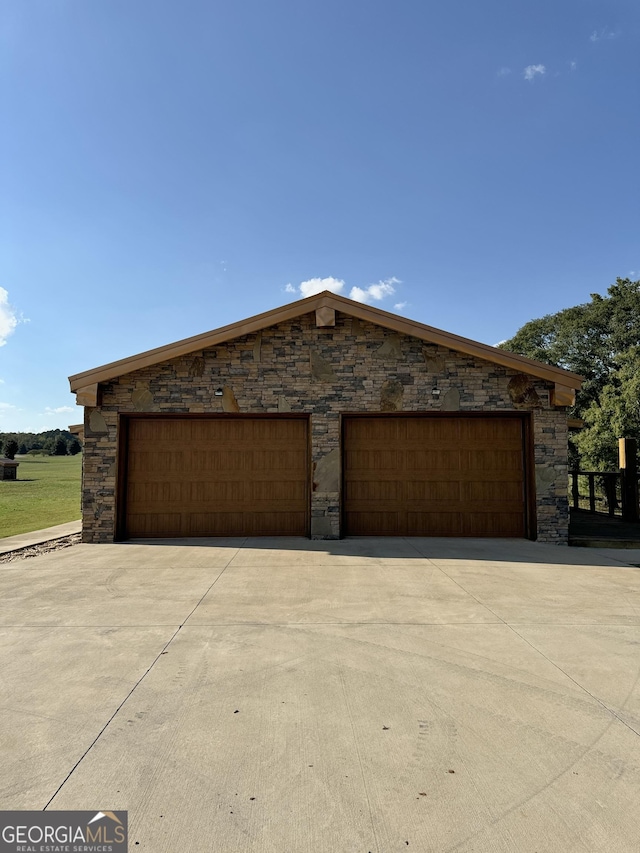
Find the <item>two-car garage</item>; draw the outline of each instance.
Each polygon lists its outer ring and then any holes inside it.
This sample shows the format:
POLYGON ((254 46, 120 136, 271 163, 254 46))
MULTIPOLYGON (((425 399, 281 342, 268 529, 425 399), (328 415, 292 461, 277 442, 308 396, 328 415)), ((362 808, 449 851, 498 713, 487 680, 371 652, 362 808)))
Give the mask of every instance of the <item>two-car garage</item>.
POLYGON ((85 414, 82 507, 84 542, 102 543, 133 538, 299 536, 330 540, 348 536, 524 537, 566 545, 568 535, 567 463, 568 449, 567 412, 583 379, 576 374, 325 291, 242 320, 73 375, 69 384, 85 414))
MULTIPOLYGON (((308 415, 259 415, 151 415, 122 417, 118 498, 119 538, 298 535, 309 536, 312 481, 308 415)), ((376 415, 342 415, 342 535, 523 537, 529 534, 527 485, 529 434, 529 416, 516 413, 441 413, 376 415)))

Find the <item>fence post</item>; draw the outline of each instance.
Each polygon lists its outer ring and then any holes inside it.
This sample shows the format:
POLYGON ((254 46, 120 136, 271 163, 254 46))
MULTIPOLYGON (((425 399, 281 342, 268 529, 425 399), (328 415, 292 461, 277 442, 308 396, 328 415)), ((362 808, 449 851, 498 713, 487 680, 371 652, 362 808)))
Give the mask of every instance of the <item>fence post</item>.
POLYGON ((617 505, 616 486, 617 475, 612 473, 608 473, 603 476, 606 497, 608 508, 608 514, 613 517, 615 514, 615 509, 617 505))
POLYGON ((638 482, 637 459, 637 443, 635 439, 627 438, 619 438, 619 462, 622 484, 622 520, 634 522, 638 521, 638 482))
POLYGON ((589 497, 589 505, 591 513, 596 511, 595 502, 595 477, 593 473, 588 473, 589 497))
POLYGON ((571 472, 572 480, 572 487, 573 509, 579 509, 579 491, 578 472, 576 471, 571 472))

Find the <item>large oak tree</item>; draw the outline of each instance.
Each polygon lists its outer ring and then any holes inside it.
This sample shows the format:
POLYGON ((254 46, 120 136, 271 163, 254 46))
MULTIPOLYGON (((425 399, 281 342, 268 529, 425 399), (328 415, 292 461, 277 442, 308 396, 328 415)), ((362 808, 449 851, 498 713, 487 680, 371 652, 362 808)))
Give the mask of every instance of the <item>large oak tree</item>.
POLYGON ((513 338, 501 344, 502 348, 579 373, 586 378, 582 388, 578 393, 572 414, 584 420, 585 428, 573 436, 573 442, 580 456, 580 467, 596 470, 612 470, 617 468, 617 441, 619 437, 640 437, 640 281, 618 278, 605 295, 591 294, 591 301, 526 323, 513 338))

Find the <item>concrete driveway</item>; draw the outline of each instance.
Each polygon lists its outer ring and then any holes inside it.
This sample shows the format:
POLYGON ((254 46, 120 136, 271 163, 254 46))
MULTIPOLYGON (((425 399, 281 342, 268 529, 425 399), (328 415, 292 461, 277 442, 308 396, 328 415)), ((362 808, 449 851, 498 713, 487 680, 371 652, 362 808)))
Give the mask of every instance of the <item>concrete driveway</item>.
POLYGON ((1 740, 0 809, 128 809, 131 850, 159 853, 263 851, 267 853, 387 853, 391 851, 554 851, 637 851, 640 847, 640 570, 622 561, 640 562, 640 553, 561 548, 522 541, 411 539, 355 539, 338 542, 216 539, 177 543, 86 545, 0 566, 0 733, 1 740))

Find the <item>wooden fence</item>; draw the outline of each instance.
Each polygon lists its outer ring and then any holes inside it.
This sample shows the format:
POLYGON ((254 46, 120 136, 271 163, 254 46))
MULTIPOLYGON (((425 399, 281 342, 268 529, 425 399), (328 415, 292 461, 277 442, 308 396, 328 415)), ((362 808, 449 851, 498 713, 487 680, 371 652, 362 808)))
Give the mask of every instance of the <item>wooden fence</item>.
POLYGON ((628 521, 638 521, 639 517, 637 475, 635 475, 635 488, 629 488, 628 476, 624 471, 614 472, 572 471, 569 476, 570 483, 571 505, 574 509, 580 509, 596 512, 606 513, 610 516, 618 516, 628 521))

